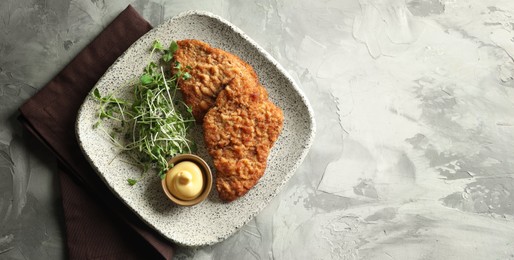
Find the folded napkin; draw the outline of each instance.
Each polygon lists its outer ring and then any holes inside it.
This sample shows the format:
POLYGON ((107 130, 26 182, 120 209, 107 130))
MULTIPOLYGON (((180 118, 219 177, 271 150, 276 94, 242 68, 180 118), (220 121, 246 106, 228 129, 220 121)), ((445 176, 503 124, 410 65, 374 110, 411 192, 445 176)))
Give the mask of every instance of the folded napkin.
POLYGON ((66 229, 68 253, 70 259, 172 259, 173 248, 170 242, 149 227, 119 200, 113 194, 94 171, 81 152, 75 134, 75 123, 78 110, 84 99, 109 66, 134 42, 153 27, 130 6, 129 6, 110 24, 57 75, 45 86, 19 109, 20 113, 19 119, 26 129, 48 147, 55 155, 59 162, 59 174, 66 229))

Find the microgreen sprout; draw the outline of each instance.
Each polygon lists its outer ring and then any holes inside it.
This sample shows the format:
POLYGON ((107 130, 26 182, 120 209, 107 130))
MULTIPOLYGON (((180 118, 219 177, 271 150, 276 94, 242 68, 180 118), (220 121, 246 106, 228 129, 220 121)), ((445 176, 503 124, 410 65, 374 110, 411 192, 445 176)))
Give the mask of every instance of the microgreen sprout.
MULTIPOLYGON (((131 97, 125 99, 117 97, 113 94, 102 95, 99 90, 95 88, 92 93, 93 98, 99 103, 98 114, 98 120, 93 127, 102 129, 115 146, 128 154, 145 173, 150 169, 155 169, 160 177, 164 178, 165 174, 170 167, 168 160, 175 155, 194 151, 195 145, 193 141, 188 138, 188 131, 193 127, 195 122, 190 109, 180 98, 177 92, 178 86, 178 79, 186 80, 190 78, 190 74, 181 70, 181 64, 173 61, 173 56, 179 46, 173 41, 167 49, 158 41, 154 41, 151 48, 148 65, 144 69, 141 76, 130 85, 132 92, 131 97), (150 61, 155 53, 161 55, 158 63, 150 61), (103 125, 104 121, 109 121, 109 128, 103 125), (176 73, 172 74, 171 69, 172 64, 176 73)), ((134 185, 139 181, 130 177, 127 181, 129 185, 134 185)))

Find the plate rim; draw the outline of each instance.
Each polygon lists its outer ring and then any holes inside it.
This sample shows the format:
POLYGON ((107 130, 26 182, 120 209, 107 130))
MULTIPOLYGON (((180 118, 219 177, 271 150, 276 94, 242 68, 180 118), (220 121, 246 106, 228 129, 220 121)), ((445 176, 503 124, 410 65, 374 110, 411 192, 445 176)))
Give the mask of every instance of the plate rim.
POLYGON ((153 28, 135 41, 110 65, 88 93, 78 111, 75 123, 75 135, 82 153, 96 173, 112 193, 134 214, 152 229, 170 241, 182 246, 195 247, 212 245, 222 241, 231 236, 253 219, 267 206, 276 198, 285 185, 298 170, 308 153, 314 141, 316 133, 316 124, 314 111, 304 92, 299 87, 295 81, 282 65, 276 61, 274 57, 270 54, 239 28, 220 16, 207 11, 199 10, 189 10, 180 13, 177 15, 167 19, 157 26, 153 28), (86 150, 83 145, 80 127, 81 115, 84 114, 85 106, 88 98, 101 81, 102 82, 107 74, 112 70, 133 46, 140 41, 151 32, 158 30, 166 24, 191 16, 201 16, 213 19, 229 27, 235 33, 246 41, 261 55, 267 60, 272 63, 275 67, 290 84, 300 99, 307 110, 309 119, 308 124, 308 135, 305 136, 306 142, 302 145, 303 149, 299 156, 289 171, 284 176, 275 189, 273 189, 271 198, 255 204, 247 219, 240 225, 235 225, 228 231, 228 235, 223 237, 219 237, 214 241, 204 241, 200 243, 185 243, 174 238, 168 236, 161 230, 148 220, 143 217, 139 212, 124 199, 121 195, 109 182, 86 150))

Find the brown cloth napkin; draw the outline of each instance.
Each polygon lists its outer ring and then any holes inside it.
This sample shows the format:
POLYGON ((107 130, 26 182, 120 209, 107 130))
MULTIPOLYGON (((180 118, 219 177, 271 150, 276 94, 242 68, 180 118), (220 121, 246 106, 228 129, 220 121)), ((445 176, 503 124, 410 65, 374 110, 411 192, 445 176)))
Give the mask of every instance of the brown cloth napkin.
POLYGON ((84 99, 109 66, 135 41, 151 29, 152 27, 133 7, 129 6, 115 19, 53 79, 19 109, 20 113, 19 119, 27 130, 47 146, 56 156, 59 161, 59 177, 61 186, 69 259, 171 259, 173 254, 172 244, 149 227, 119 200, 110 191, 91 167, 81 152, 75 134, 75 123, 78 110, 84 99))

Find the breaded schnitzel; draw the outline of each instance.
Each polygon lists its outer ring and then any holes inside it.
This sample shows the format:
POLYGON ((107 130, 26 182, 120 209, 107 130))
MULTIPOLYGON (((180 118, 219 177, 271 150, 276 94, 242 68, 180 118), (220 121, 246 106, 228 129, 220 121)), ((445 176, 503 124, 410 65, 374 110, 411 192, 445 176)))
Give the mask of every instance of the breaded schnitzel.
POLYGON ((212 47, 203 41, 189 39, 177 41, 178 49, 174 55, 174 59, 182 65, 182 71, 187 72, 192 76, 187 80, 179 80, 179 84, 185 103, 192 107, 193 115, 198 122, 202 122, 204 115, 214 104, 218 93, 233 79, 237 77, 243 80, 251 82, 250 84, 257 84, 258 80, 257 76, 251 66, 236 56, 228 52, 212 47))
POLYGON ((258 85, 235 88, 231 84, 221 91, 215 105, 206 115, 203 123, 205 139, 208 150, 213 159, 217 172, 216 185, 220 198, 226 201, 232 201, 243 195, 256 184, 265 172, 268 155, 273 144, 277 139, 282 129, 283 123, 283 111, 268 100, 263 98, 262 90, 266 91, 262 86, 258 85))
POLYGON ((214 165, 217 171, 216 180, 216 187, 220 198, 226 201, 232 201, 245 194, 255 185, 265 172, 269 152, 281 132, 284 118, 282 110, 269 101, 267 90, 259 83, 257 75, 250 65, 234 55, 219 49, 214 48, 203 42, 196 40, 182 40, 177 42, 179 47, 174 56, 176 61, 180 63, 183 71, 188 72, 192 77, 187 80, 180 80, 179 85, 186 103, 191 107, 196 120, 203 123, 205 141, 209 153, 213 158, 214 165))

